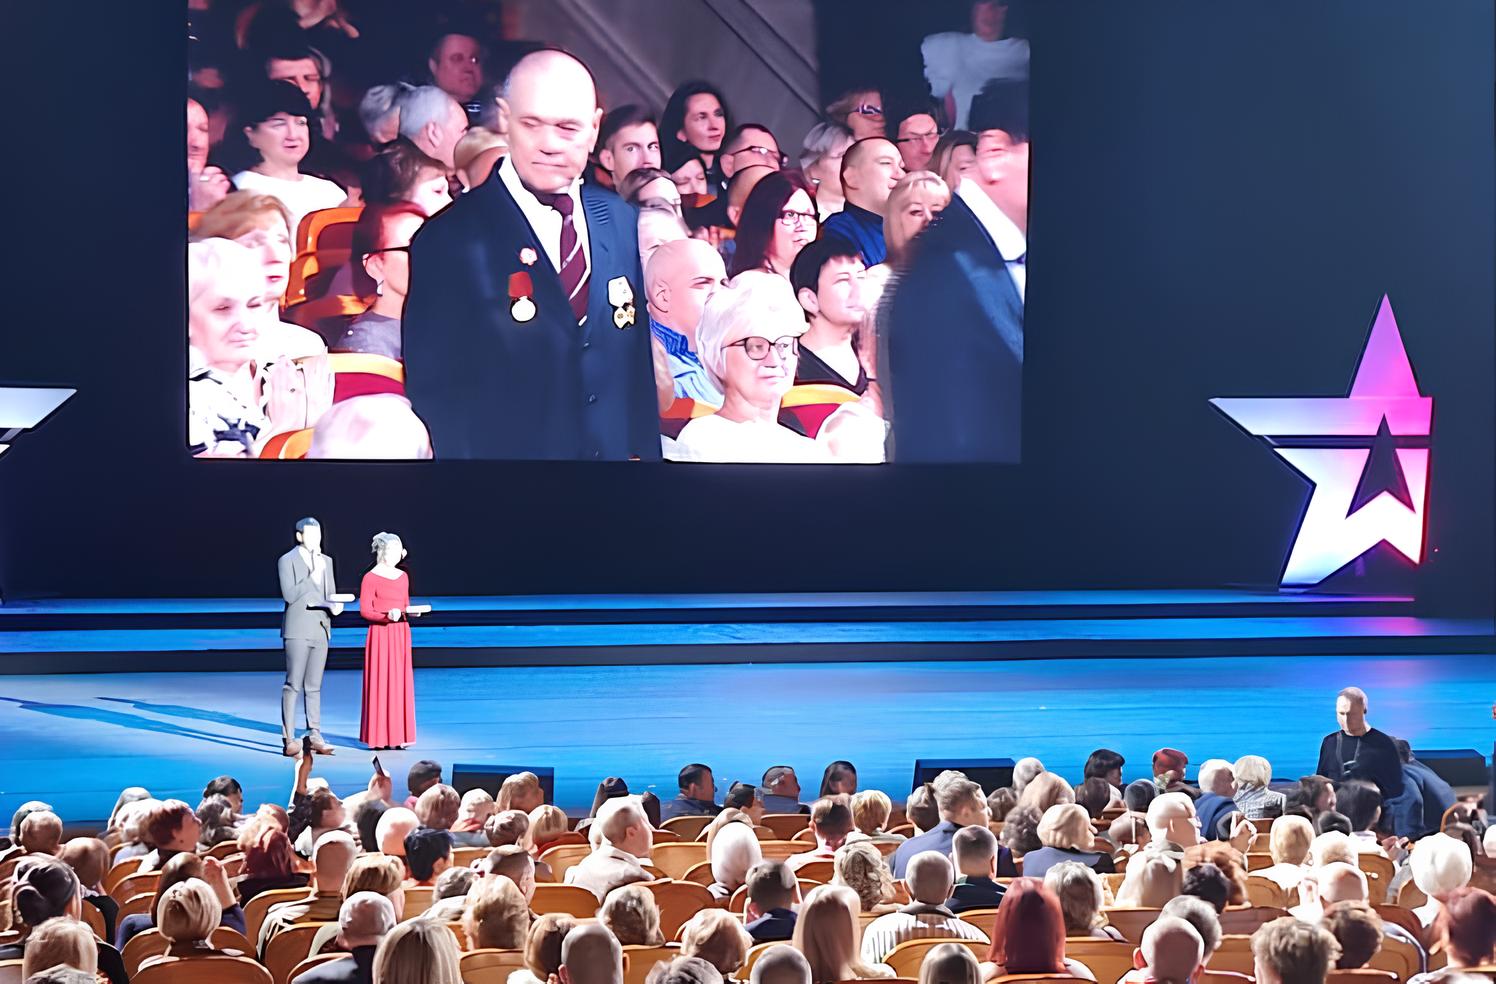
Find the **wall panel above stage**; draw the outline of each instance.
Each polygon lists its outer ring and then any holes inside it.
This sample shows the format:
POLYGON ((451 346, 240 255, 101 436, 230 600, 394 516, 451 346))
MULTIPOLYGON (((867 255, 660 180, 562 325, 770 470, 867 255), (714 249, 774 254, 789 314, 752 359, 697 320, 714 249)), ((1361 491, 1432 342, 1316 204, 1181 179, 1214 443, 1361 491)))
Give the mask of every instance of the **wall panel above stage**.
MULTIPOLYGON (((44 186, 10 200, 9 298, 0 382, 76 387, 78 396, 0 456, 0 587, 9 595, 268 595, 274 563, 299 515, 320 515, 346 578, 364 563, 370 533, 386 528, 404 534, 416 592, 427 594, 1264 585, 1276 583, 1310 492, 1305 480, 1210 406, 1211 397, 1344 396, 1381 297, 1390 297, 1421 392, 1434 398, 1426 543, 1418 596, 1433 606, 1488 611, 1492 600, 1494 239, 1493 16, 1489 3, 1336 2, 1307 5, 1288 1, 1247 5, 1031 3, 1034 239, 1028 285, 1022 466, 846 468, 439 463, 434 466, 199 462, 182 457, 181 15, 173 5, 94 5, 80 25, 73 10, 30 4, 8 42, 18 76, 49 79, 44 186), (37 37, 66 37, 81 71, 57 73, 37 37)), ((825 71, 846 69, 821 19, 819 54, 825 71)), ((867 15, 862 30, 901 22, 867 15)))

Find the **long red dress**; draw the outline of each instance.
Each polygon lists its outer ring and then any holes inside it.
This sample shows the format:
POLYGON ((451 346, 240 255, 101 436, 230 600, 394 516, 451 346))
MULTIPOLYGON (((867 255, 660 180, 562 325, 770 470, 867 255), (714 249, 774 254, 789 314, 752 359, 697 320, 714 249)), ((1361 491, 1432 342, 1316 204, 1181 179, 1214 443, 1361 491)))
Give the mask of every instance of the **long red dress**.
POLYGON ((395 580, 369 571, 362 579, 360 591, 360 613, 370 623, 366 640, 360 741, 374 748, 413 744, 416 736, 414 703, 411 630, 405 612, 409 605, 409 581, 404 571, 395 580), (401 610, 401 620, 391 622, 387 614, 393 607, 401 610))

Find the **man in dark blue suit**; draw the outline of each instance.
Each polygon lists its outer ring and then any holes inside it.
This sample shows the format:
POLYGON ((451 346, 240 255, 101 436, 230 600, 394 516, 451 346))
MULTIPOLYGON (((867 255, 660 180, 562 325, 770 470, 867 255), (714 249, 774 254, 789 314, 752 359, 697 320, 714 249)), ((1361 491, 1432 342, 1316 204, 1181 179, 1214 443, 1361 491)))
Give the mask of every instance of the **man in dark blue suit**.
POLYGON ((498 104, 508 132, 509 153, 488 180, 428 221, 411 245, 411 285, 402 320, 407 396, 430 431, 436 458, 619 460, 659 458, 658 415, 634 210, 611 192, 580 181, 601 120, 594 82, 586 66, 569 54, 544 49, 522 58, 510 73, 498 104))
POLYGON ((1421 805, 1420 826, 1415 836, 1441 831, 1445 812, 1457 802, 1457 797, 1449 783, 1426 764, 1413 757, 1410 745, 1405 739, 1394 739, 1401 761, 1405 787, 1412 786, 1420 792, 1418 799, 1421 805))
POLYGON ((951 202, 917 241, 914 259, 894 287, 888 341, 892 428, 890 459, 905 462, 1017 462, 1020 454, 1029 156, 1026 83, 993 82, 972 101, 970 120, 978 139, 976 166, 953 192, 951 202))

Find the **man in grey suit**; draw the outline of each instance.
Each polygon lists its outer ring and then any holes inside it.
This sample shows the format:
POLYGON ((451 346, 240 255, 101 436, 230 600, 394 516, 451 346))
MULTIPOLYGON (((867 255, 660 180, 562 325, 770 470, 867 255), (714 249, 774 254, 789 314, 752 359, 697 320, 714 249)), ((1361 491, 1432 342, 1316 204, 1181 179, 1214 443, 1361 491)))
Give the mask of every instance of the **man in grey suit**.
POLYGON ((295 740, 294 721, 298 699, 304 692, 307 735, 315 752, 326 756, 335 750, 323 740, 320 731, 320 708, 321 686, 327 659, 331 617, 341 613, 343 604, 327 600, 336 593, 333 560, 321 552, 322 529, 315 518, 304 518, 295 523, 298 545, 279 558, 278 569, 280 589, 285 605, 282 634, 287 661, 287 673, 282 692, 282 723, 285 756, 300 755, 300 746, 295 740))

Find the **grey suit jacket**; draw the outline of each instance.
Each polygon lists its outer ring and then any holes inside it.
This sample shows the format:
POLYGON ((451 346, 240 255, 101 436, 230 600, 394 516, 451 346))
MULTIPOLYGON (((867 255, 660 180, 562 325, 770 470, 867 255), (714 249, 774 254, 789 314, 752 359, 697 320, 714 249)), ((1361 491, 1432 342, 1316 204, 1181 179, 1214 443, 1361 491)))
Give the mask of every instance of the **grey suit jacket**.
POLYGON ((601 903, 612 889, 637 882, 653 880, 653 876, 642 867, 636 859, 608 848, 594 851, 566 872, 565 883, 588 889, 595 894, 601 903))
POLYGON ((325 564, 320 584, 312 578, 310 570, 298 546, 280 557, 277 565, 281 593, 285 604, 282 627, 282 638, 290 639, 327 640, 330 636, 330 604, 326 596, 336 593, 334 571, 332 558, 324 555, 325 564))

